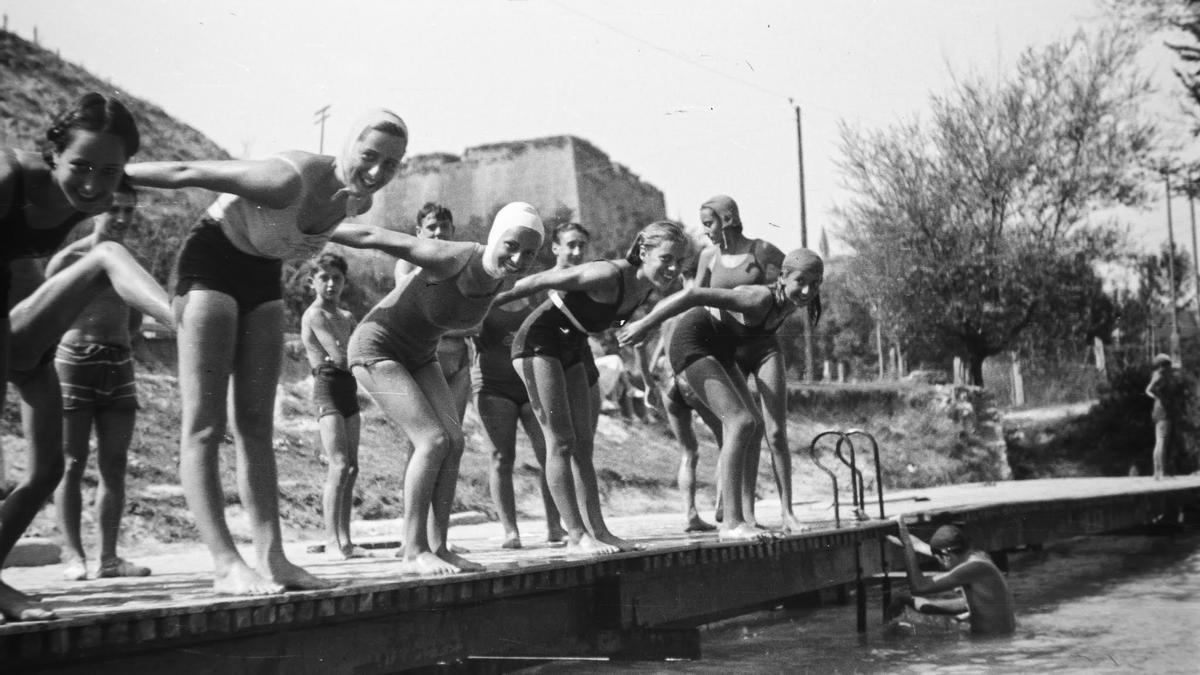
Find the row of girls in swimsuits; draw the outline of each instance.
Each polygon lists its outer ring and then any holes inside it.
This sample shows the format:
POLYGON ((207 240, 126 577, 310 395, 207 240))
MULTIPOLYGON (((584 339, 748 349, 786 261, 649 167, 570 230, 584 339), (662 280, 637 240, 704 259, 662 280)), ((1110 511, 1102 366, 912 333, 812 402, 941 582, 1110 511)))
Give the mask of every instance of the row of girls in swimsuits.
MULTIPOLYGON (((414 444, 404 481, 404 572, 451 573, 482 568, 451 551, 445 536, 463 447, 461 419, 435 355, 442 335, 479 324, 493 305, 508 305, 542 292, 550 296, 524 319, 513 340, 511 356, 547 445, 547 483, 572 548, 595 554, 637 548, 608 531, 601 513, 592 454, 596 401, 587 370, 587 335, 627 319, 652 295, 672 292, 690 242, 679 224, 662 220, 644 227, 624 258, 524 275, 545 237, 542 221, 532 206, 516 201, 498 212, 485 244, 427 239, 347 220, 370 209, 373 195, 396 175, 408 145, 409 131, 399 115, 379 108, 359 119, 336 157, 293 150, 254 160, 129 162, 141 145, 136 122, 121 102, 90 92, 53 119, 40 153, 7 149, 0 164, 0 280, 11 298, 0 339, 0 364, 24 401, 30 435, 26 476, 0 507, 0 563, 5 558, 62 476, 61 399, 56 375, 44 357, 99 288, 111 286, 128 305, 177 330, 181 411, 180 479, 198 530, 213 559, 215 591, 252 596, 332 585, 289 561, 281 543, 276 465, 272 447, 274 399, 283 340, 282 261, 312 257, 328 242, 383 252, 421 268, 379 302, 353 334, 346 349, 354 376, 414 444), (120 183, 160 189, 205 188, 220 195, 188 235, 179 254, 173 298, 117 242, 99 244, 71 268, 44 280, 25 263, 56 250, 76 223, 107 210, 120 183), (218 449, 227 421, 235 441, 241 498, 250 520, 255 557, 246 561, 235 546, 224 516, 218 449)), ((777 327, 782 317, 801 305, 819 313, 820 258, 800 250, 783 259, 775 283, 734 289, 692 289, 676 295, 622 332, 625 342, 636 342, 659 322, 686 309, 709 307, 716 313, 698 322, 716 341, 693 340, 713 353, 679 360, 686 381, 720 414, 723 435, 719 489, 725 501, 721 538, 762 537, 743 516, 745 448, 762 426, 728 346, 777 327), (747 426, 726 412, 733 402, 752 412, 747 426)), ((0 613, 6 621, 52 619, 54 612, 0 581, 0 613)))

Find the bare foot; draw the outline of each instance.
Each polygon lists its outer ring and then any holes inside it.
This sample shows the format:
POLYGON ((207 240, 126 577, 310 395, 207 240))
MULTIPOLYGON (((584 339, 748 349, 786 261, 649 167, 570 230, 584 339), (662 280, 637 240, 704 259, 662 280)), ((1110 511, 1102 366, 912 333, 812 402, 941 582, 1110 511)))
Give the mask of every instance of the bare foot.
POLYGON ((456 545, 452 543, 448 543, 447 546, 448 550, 454 553, 462 554, 463 553, 471 553, 470 549, 456 545))
POLYGON ((3 620, 20 621, 41 621, 57 619, 56 613, 43 607, 29 596, 0 581, 0 616, 3 620))
POLYGON ((413 558, 406 558, 401 564, 400 569, 401 573, 424 575, 446 575, 458 573, 460 569, 453 564, 442 559, 432 552, 424 551, 419 553, 413 558))
POLYGON ((546 541, 553 544, 565 542, 567 535, 567 531, 558 524, 548 526, 547 536, 546 541))
POLYGON ((799 520, 795 515, 790 514, 783 517, 783 531, 787 533, 801 533, 809 530, 810 528, 799 520))
POLYGON ((514 532, 506 534, 502 544, 502 548, 507 549, 518 549, 522 548, 522 545, 519 534, 514 532))
POLYGON ((280 556, 267 563, 264 573, 269 578, 287 590, 317 590, 331 588, 338 584, 319 578, 280 556))
POLYGON ((72 581, 82 581, 87 579, 87 573, 86 564, 84 560, 73 555, 63 555, 64 567, 62 571, 62 576, 65 580, 72 581))
POLYGON ((283 584, 275 582, 252 569, 242 561, 238 560, 223 574, 217 576, 214 580, 213 588, 215 592, 224 594, 257 596, 277 594, 286 590, 283 584))
POLYGON ((463 558, 451 550, 438 551, 437 555, 443 560, 455 566, 462 572, 476 572, 483 571, 487 568, 483 565, 463 558))
POLYGON ((596 538, 602 542, 616 547, 622 552, 628 552, 632 551, 643 550, 645 546, 634 542, 617 537, 609 532, 596 538))
POLYGON ((718 527, 703 520, 699 515, 693 514, 688 520, 684 531, 688 533, 707 532, 717 531, 718 527))
POLYGON ((359 546, 351 544, 347 544, 339 547, 335 545, 327 545, 325 549, 327 556, 332 559, 343 560, 374 557, 372 553, 368 550, 359 546))
POLYGON ((606 555, 620 552, 620 548, 614 545, 601 542, 595 538, 589 533, 585 533, 581 537, 579 541, 575 543, 569 542, 566 547, 569 553, 585 555, 606 555))
POLYGON ((763 531, 748 523, 744 523, 736 527, 720 530, 718 535, 719 541, 763 541, 771 538, 770 533, 763 531))
POLYGON ((120 557, 114 558, 102 561, 97 573, 97 578, 132 577, 140 577, 149 576, 151 572, 150 568, 132 563, 120 557))

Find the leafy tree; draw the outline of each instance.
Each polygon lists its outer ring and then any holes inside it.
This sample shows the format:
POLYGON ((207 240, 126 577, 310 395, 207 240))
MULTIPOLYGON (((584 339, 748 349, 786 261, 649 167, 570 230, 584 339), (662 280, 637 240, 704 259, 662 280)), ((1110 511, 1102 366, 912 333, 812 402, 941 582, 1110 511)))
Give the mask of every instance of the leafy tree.
POLYGON ((983 360, 1008 349, 1029 329, 1067 331, 1082 338, 1094 329, 1093 306, 1099 286, 1090 265, 1114 255, 1121 240, 1113 223, 1089 223, 1089 215, 1103 207, 1141 204, 1146 198, 1140 182, 1157 132, 1139 108, 1151 87, 1133 64, 1139 47, 1129 34, 1111 28, 1093 35, 1080 33, 1067 40, 1023 53, 1013 73, 993 83, 979 77, 958 80, 949 93, 932 97, 932 119, 925 125, 914 119, 874 133, 843 126, 841 167, 853 198, 839 209, 843 239, 857 251, 862 284, 899 335, 924 335, 926 341, 946 346, 967 359, 973 383, 981 385, 983 360))

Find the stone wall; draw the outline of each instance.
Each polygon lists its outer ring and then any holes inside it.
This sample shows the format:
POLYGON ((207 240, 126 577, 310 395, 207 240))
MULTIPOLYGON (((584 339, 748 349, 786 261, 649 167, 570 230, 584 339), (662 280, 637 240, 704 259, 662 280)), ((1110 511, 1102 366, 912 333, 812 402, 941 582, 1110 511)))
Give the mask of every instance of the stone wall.
POLYGON ((594 234, 593 253, 599 257, 618 250, 623 252, 637 229, 652 221, 665 217, 665 203, 662 193, 623 166, 613 163, 607 155, 585 140, 572 136, 558 136, 469 147, 461 157, 443 153, 411 157, 401 174, 376 195, 376 206, 362 218, 367 222, 403 231, 412 231, 417 210, 427 201, 437 201, 452 209, 460 238, 484 241, 491 221, 498 209, 512 200, 532 203, 547 221, 557 214, 584 223, 594 234))

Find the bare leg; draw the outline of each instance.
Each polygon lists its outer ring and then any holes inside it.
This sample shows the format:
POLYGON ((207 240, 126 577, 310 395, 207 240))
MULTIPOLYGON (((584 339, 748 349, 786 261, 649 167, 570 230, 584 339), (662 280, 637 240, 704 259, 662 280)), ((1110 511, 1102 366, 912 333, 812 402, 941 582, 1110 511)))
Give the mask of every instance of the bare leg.
POLYGON ((507 398, 486 393, 479 393, 476 404, 484 430, 484 439, 492 460, 489 473, 489 486, 493 503, 499 516, 504 532, 503 548, 517 549, 522 547, 518 528, 513 481, 513 469, 516 451, 516 428, 518 407, 516 403, 507 398))
POLYGON ((668 397, 664 397, 668 423, 680 447, 680 463, 677 476, 677 483, 684 499, 685 525, 684 532, 706 532, 715 531, 716 527, 700 518, 695 502, 696 488, 696 469, 698 461, 698 442, 692 426, 692 409, 668 397))
POLYGON ((462 441, 461 428, 454 419, 453 400, 437 362, 411 373, 397 361, 384 361, 364 367, 354 367, 354 373, 361 386, 368 391, 387 416, 405 431, 414 447, 405 472, 404 485, 404 542, 402 570, 423 574, 450 574, 482 568, 450 552, 445 544, 445 531, 438 531, 442 521, 438 512, 444 505, 433 503, 438 500, 447 500, 444 507, 447 521, 457 475, 443 476, 443 472, 458 465, 449 461, 452 454, 461 453, 462 441))
POLYGON ((459 421, 464 418, 466 409, 472 396, 469 360, 468 363, 447 378, 447 384, 454 401, 454 409, 457 413, 459 421))
POLYGON ((125 485, 128 451, 133 437, 136 413, 134 409, 111 409, 98 411, 95 420, 97 443, 97 456, 100 480, 97 492, 98 518, 100 526, 100 564, 98 575, 104 577, 148 576, 151 569, 123 560, 117 554, 120 525, 125 503, 125 485))
POLYGON ((728 370, 712 357, 705 357, 692 363, 682 374, 703 406, 719 418, 722 432, 722 445, 718 462, 718 474, 719 490, 724 498, 724 515, 719 532, 722 540, 757 539, 762 535, 746 519, 744 511, 745 500, 740 493, 744 485, 741 473, 746 467, 744 453, 756 451, 761 436, 761 422, 757 416, 757 410, 746 386, 744 376, 734 366, 728 370))
MULTIPOLYGON (((514 360, 514 366, 524 382, 530 395, 530 405, 542 429, 547 448, 546 469, 547 482, 567 532, 569 549, 586 554, 609 554, 619 552, 619 547, 599 541, 586 525, 577 492, 578 479, 574 474, 572 456, 579 441, 571 407, 582 408, 585 429, 591 430, 591 393, 572 399, 568 390, 567 379, 559 360, 541 356, 514 360), (587 406, 578 405, 587 400, 587 406)), ((586 379, 581 366, 572 368, 583 380, 586 392, 586 379)))
POLYGON ((135 309, 154 317, 165 325, 175 325, 167 294, 148 272, 138 264, 124 247, 114 242, 101 242, 76 262, 45 281, 11 310, 13 350, 10 363, 19 370, 29 368, 44 352, 55 344, 92 300, 96 290, 110 283, 125 302, 135 309))
POLYGON ((236 448, 239 495, 249 517, 256 556, 256 571, 264 578, 287 589, 297 590, 326 588, 335 585, 318 578, 290 562, 284 553, 279 515, 277 470, 273 444, 274 404, 282 352, 283 302, 278 300, 261 304, 239 317, 230 390, 232 396, 233 432, 236 448))
POLYGON ((784 359, 781 352, 774 352, 763 362, 756 375, 757 387, 761 401, 766 441, 771 453, 772 469, 780 502, 782 527, 785 532, 799 532, 805 528, 795 515, 792 504, 792 464, 787 439, 787 391, 784 359))
POLYGON ((322 497, 323 517, 326 535, 326 553, 332 556, 344 558, 343 552, 349 545, 348 532, 343 531, 343 510, 346 503, 345 495, 350 469, 350 460, 347 449, 346 419, 335 412, 321 417, 318 422, 319 430, 323 446, 326 450, 328 461, 328 469, 322 497))
MULTIPOLYGON (((25 375, 16 386, 22 399, 22 416, 27 444, 27 472, 25 477, 0 505, 0 567, 34 517, 59 484, 64 470, 62 441, 61 394, 56 374, 51 366, 45 365, 25 375)), ((0 615, 4 620, 31 621, 54 619, 57 615, 19 591, 0 581, 0 615)), ((4 329, 0 353, 6 356, 10 333, 4 329)))
POLYGON ((86 468, 93 417, 93 409, 81 409, 63 413, 63 427, 65 471, 54 498, 59 529, 63 533, 64 549, 62 557, 64 565, 63 575, 67 580, 80 581, 87 578, 86 553, 82 544, 80 523, 82 510, 81 483, 86 468))
POLYGON ((214 562, 214 588, 217 592, 247 595, 262 595, 282 592, 283 585, 261 575, 248 565, 237 550, 224 516, 224 494, 219 475, 219 445, 225 433, 227 385, 233 368, 238 328, 237 306, 232 298, 222 293, 208 290, 192 290, 185 297, 176 298, 181 418, 180 478, 187 502, 202 540, 208 548, 214 562))
POLYGON ((1153 473, 1155 480, 1160 480, 1165 476, 1164 462, 1166 447, 1169 440, 1171 429, 1169 421, 1165 420, 1155 421, 1155 444, 1152 457, 1153 461, 1153 473))
MULTIPOLYGON (((596 424, 592 409, 579 405, 571 405, 568 410, 572 418, 576 441, 571 452, 572 468, 574 476, 576 497, 580 502, 579 506, 584 518, 585 526, 598 541, 625 551, 639 550, 642 546, 616 536, 608 529, 603 517, 600 501, 598 483, 593 461, 596 424)), ((587 400, 598 410, 599 401, 594 388, 588 385, 585 369, 581 366, 571 368, 564 373, 569 402, 587 400)))
POLYGON ((342 492, 343 502, 341 506, 339 527, 342 539, 345 543, 343 555, 353 558, 358 557, 369 557, 369 552, 353 544, 350 532, 350 523, 353 510, 354 491, 359 472, 359 447, 361 427, 361 417, 358 413, 345 419, 347 460, 349 465, 344 488, 342 492))
POLYGON ((550 491, 546 476, 546 444, 543 432, 529 403, 524 403, 519 410, 521 424, 529 439, 536 459, 541 469, 539 484, 547 525, 547 541, 554 543, 564 542, 566 535, 566 531, 562 525, 560 515, 550 491))

